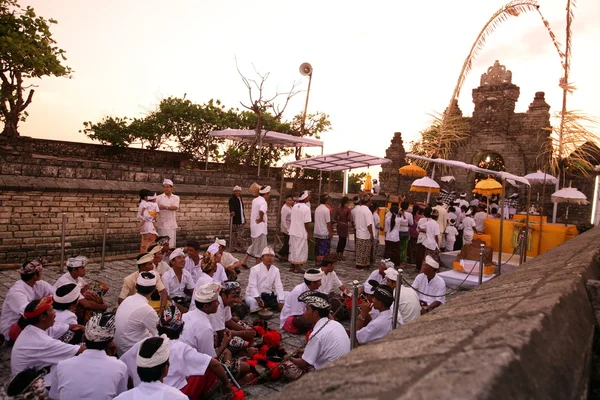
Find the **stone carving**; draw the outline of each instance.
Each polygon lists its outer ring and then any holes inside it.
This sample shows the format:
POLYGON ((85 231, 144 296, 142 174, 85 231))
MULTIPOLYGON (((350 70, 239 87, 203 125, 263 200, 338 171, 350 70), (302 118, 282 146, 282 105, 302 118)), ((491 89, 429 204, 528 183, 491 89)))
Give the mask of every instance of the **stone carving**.
POLYGON ((500 64, 498 60, 496 60, 493 66, 488 68, 487 72, 481 75, 480 86, 496 86, 504 84, 512 84, 512 73, 509 69, 508 71, 505 66, 500 64))

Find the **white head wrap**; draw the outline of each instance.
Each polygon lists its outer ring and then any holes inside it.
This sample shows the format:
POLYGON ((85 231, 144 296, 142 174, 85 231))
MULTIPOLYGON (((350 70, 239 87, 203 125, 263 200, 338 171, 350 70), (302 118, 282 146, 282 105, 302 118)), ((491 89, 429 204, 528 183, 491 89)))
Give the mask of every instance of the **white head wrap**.
POLYGON ((83 267, 87 265, 88 261, 87 257, 83 256, 78 256, 73 258, 69 258, 66 265, 69 268, 78 268, 83 267))
POLYGON ((223 239, 216 238, 214 242, 220 246, 226 246, 226 241, 223 239))
POLYGON ((147 253, 138 260, 137 261, 137 265, 142 265, 153 261, 154 257, 154 255, 149 253, 147 253))
POLYGON ((236 191, 242 191, 242 188, 240 186, 236 185, 236 187, 235 185, 233 189, 234 193, 236 191))
POLYGON ((152 255, 154 256, 157 253, 161 252, 163 249, 163 247, 157 244, 147 253, 152 255))
POLYGON ((157 199, 157 195, 155 192, 154 195, 148 196, 147 199, 148 201, 155 200, 157 199))
POLYGON ((460 198, 466 198, 467 194, 464 192, 460 194, 460 198))
POLYGON ((193 297, 195 301, 202 303, 209 303, 217 299, 218 295, 221 285, 215 282, 205 284, 201 285, 194 293, 193 297))
POLYGON ((305 190, 306 191, 303 191, 299 198, 300 201, 302 201, 306 199, 309 195, 309 192, 305 190))
POLYGON ((169 261, 171 261, 177 257, 180 256, 185 256, 185 254, 182 248, 175 248, 177 249, 173 250, 169 256, 169 261))
POLYGON ((394 267, 386 269, 385 273, 385 277, 390 280, 396 282, 398 278, 399 273, 394 267))
POLYGON ((320 269, 312 269, 312 268, 307 270, 304 274, 304 279, 313 282, 320 280, 323 278, 324 274, 320 269))
POLYGON ((432 258, 432 257, 428 255, 425 259, 425 263, 436 270, 439 269, 439 263, 432 258))
POLYGON ((114 338, 116 329, 115 320, 115 313, 95 313, 90 319, 85 326, 85 338, 92 342, 105 342, 114 338))
POLYGON ((393 268, 395 266, 393 262, 389 259, 382 259, 380 263, 381 265, 385 265, 387 269, 388 268, 393 268))
POLYGON ((137 367, 146 368, 151 368, 162 364, 169 360, 169 355, 169 345, 168 347, 169 339, 164 334, 159 337, 163 338, 163 343, 156 351, 151 358, 145 358, 140 356, 140 351, 142 347, 143 343, 139 346, 136 362, 137 367))
POLYGON ((260 194, 266 194, 270 192, 271 191, 271 187, 267 185, 268 186, 264 186, 260 188, 259 193, 260 194))
POLYGON ((472 214, 472 210, 470 209, 468 209, 465 214, 467 216, 473 215, 472 214))
POLYGON ((146 271, 139 274, 136 282, 138 285, 147 287, 156 285, 157 281, 155 274, 153 271, 146 271), (152 276, 152 278, 145 278, 144 279, 143 274, 148 274, 152 276))
POLYGON ((215 243, 213 243, 208 247, 207 252, 208 252, 212 255, 215 255, 219 250, 219 244, 215 243))
POLYGON ((263 249, 261 256, 268 255, 273 255, 274 257, 275 253, 274 250, 269 246, 268 246, 263 249))
POLYGON ((173 181, 169 179, 164 179, 163 181, 163 185, 168 185, 173 186, 173 181))
MULTIPOLYGON (((75 285, 75 287, 68 293, 61 297, 56 294, 56 291, 53 296, 53 301, 59 303, 64 304, 68 304, 72 303, 78 299, 79 299, 81 291, 81 289, 79 285, 75 285)), ((60 287, 65 286, 64 284, 60 287)))

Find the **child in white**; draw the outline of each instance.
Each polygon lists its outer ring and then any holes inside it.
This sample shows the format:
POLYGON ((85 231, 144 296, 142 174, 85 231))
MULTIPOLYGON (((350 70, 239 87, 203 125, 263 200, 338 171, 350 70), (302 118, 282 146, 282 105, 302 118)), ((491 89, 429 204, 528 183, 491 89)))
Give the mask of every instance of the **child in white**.
POLYGON ((473 239, 474 232, 475 222, 471 215, 472 213, 470 209, 466 213, 462 223, 463 227, 463 244, 471 244, 471 243, 473 239))
POLYGON ((456 220, 452 218, 448 220, 448 224, 444 232, 445 243, 445 247, 446 251, 454 251, 454 247, 456 239, 457 234, 458 236, 458 231, 455 226, 456 220))
POLYGON ((152 196, 148 196, 145 200, 141 200, 138 210, 138 217, 141 221, 138 231, 142 234, 153 234, 158 235, 154 225, 156 221, 156 218, 160 211, 157 202, 156 204, 157 195, 155 194, 152 196))

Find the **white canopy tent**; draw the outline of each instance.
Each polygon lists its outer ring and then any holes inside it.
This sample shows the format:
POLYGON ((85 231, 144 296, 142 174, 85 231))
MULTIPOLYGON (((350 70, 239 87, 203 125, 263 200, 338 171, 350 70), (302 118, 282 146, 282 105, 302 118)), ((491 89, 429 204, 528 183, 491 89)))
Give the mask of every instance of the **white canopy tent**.
MULTIPOLYGON (((272 131, 262 130, 258 146, 260 148, 264 144, 275 147, 321 147, 321 155, 323 151, 323 141, 315 139, 301 137, 277 132, 272 131)), ((211 132, 210 135, 214 137, 252 144, 256 139, 256 130, 251 130, 228 129, 224 130, 211 132)), ((260 161, 259 159, 258 174, 260 177, 260 161)))
MULTIPOLYGON (((482 173, 499 177, 502 181, 501 203, 500 207, 502 211, 500 221, 499 253, 498 258, 499 270, 499 274, 501 274, 502 264, 502 244, 504 219, 505 199, 505 186, 507 181, 511 181, 518 183, 525 184, 528 189, 528 199, 526 219, 526 226, 529 226, 529 212, 531 197, 531 184, 526 178, 514 175, 506 172, 489 170, 481 168, 471 164, 453 160, 447 160, 438 158, 434 159, 412 154, 406 154, 407 158, 415 159, 443 165, 465 169, 475 172, 482 173)), ((521 251, 520 260, 520 264, 526 261, 526 251, 521 251)), ((528 230, 525 229, 524 243, 527 243, 528 237, 528 230)))

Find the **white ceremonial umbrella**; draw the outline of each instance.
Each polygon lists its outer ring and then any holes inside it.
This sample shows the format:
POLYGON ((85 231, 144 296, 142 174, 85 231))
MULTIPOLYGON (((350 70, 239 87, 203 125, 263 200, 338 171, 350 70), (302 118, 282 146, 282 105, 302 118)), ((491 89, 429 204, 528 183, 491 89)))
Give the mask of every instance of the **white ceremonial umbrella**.
POLYGON ((588 204, 587 196, 575 188, 568 187, 570 188, 564 188, 557 191, 551 195, 552 202, 557 203, 566 203, 567 207, 565 217, 565 225, 567 225, 568 213, 569 209, 568 205, 571 204, 583 205, 588 204))
POLYGON ((439 179, 443 182, 444 182, 448 183, 451 182, 455 180, 455 177, 450 175, 446 176, 443 176, 439 179))
POLYGON ((528 174, 524 176, 531 184, 556 184, 557 180, 557 178, 551 175, 538 170, 537 172, 528 174))
POLYGON ((410 191, 418 192, 433 193, 440 193, 440 187, 438 183, 434 180, 426 176, 425 177, 418 179, 413 182, 411 186, 410 191))

